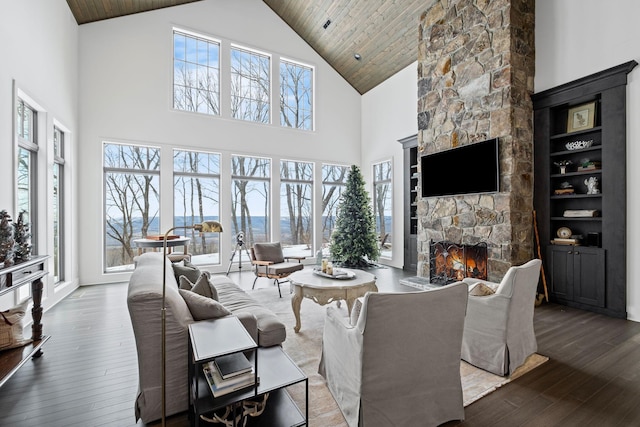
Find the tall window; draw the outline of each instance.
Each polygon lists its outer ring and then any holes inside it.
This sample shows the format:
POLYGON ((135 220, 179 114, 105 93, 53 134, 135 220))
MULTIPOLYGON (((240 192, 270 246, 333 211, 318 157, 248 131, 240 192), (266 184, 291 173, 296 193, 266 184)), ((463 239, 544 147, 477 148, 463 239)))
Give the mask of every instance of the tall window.
POLYGON ((173 88, 175 109, 215 115, 220 113, 219 99, 220 89, 220 64, 219 60, 220 44, 215 41, 174 30, 174 81, 173 88))
POLYGON ((262 123, 270 123, 270 56, 250 50, 237 47, 231 47, 231 113, 233 118, 262 123))
POLYGON ((282 126, 306 130, 311 130, 313 127, 313 113, 312 109, 313 101, 313 68, 282 59, 280 63, 280 122, 282 126))
POLYGON ((255 242, 265 242, 270 240, 270 229, 269 225, 270 217, 270 178, 271 160, 267 158, 241 156, 233 155, 232 160, 232 187, 231 216, 233 231, 233 242, 235 246, 237 234, 242 231, 245 235, 245 242, 250 245, 255 242))
POLYGON ((64 197, 64 167, 65 163, 64 154, 64 133, 58 128, 54 126, 53 137, 54 163, 53 166, 53 205, 52 209, 53 217, 53 240, 54 282, 58 283, 64 280, 64 242, 63 238, 64 226, 64 211, 63 207, 64 197))
MULTIPOLYGON (((174 150, 174 226, 191 225, 198 224, 208 220, 219 220, 220 170, 220 154, 180 150, 174 150)), ((185 234, 190 238, 189 249, 194 264, 220 264, 219 254, 220 250, 219 233, 200 233, 190 229, 186 229, 180 234, 185 234)))
POLYGON ((390 258, 392 255, 391 238, 392 226, 392 174, 391 161, 385 161, 373 165, 374 207, 374 213, 376 220, 376 230, 380 239, 381 249, 381 257, 390 258))
POLYGON ((313 218, 312 214, 313 184, 313 163, 305 162, 288 161, 282 160, 280 168, 281 191, 280 210, 280 241, 287 249, 288 255, 312 256, 313 218))
POLYGON ((349 167, 340 165, 322 164, 322 224, 323 252, 327 247, 331 234, 335 226, 336 214, 341 195, 345 188, 349 167))
POLYGON ((23 217, 24 222, 30 224, 31 239, 32 245, 32 253, 37 253, 36 245, 37 241, 36 215, 35 210, 37 194, 36 181, 38 143, 36 126, 37 120, 37 111, 21 99, 18 99, 16 116, 17 120, 16 126, 18 139, 17 174, 16 178, 17 184, 17 213, 24 212, 23 217))
POLYGON ((110 272, 133 268, 132 264, 135 250, 134 239, 145 237, 149 234, 159 234, 159 189, 160 167, 160 149, 153 147, 108 143, 104 144, 104 208, 105 216, 104 257, 105 271, 110 272))

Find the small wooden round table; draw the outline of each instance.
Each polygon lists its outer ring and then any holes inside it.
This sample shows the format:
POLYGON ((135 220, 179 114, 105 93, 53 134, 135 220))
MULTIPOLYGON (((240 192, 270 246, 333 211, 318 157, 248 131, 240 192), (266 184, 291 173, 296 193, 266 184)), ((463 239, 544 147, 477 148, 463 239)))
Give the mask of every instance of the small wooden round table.
POLYGON ((355 301, 358 297, 364 296, 367 292, 377 292, 378 289, 375 283, 376 277, 372 274, 360 270, 340 268, 352 273, 356 276, 350 279, 333 279, 315 274, 311 268, 306 268, 290 275, 289 279, 293 289, 293 295, 291 301, 292 307, 296 321, 294 330, 297 334, 301 329, 300 310, 302 299, 306 297, 321 305, 325 305, 334 301, 338 301, 345 300, 347 305, 349 316, 355 301))

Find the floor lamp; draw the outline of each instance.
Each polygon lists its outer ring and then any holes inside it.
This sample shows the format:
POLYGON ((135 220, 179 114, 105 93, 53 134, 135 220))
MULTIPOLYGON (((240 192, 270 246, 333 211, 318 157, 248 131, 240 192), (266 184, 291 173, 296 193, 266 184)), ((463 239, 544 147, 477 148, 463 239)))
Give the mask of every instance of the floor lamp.
POLYGON ((165 304, 166 290, 166 267, 165 262, 167 255, 167 239, 171 231, 179 228, 188 229, 192 229, 201 233, 210 232, 223 232, 223 226, 217 221, 205 221, 202 223, 189 226, 177 226, 170 229, 164 234, 163 241, 163 275, 161 319, 162 327, 162 345, 161 347, 162 359, 162 426, 164 427, 166 422, 166 308, 165 304))

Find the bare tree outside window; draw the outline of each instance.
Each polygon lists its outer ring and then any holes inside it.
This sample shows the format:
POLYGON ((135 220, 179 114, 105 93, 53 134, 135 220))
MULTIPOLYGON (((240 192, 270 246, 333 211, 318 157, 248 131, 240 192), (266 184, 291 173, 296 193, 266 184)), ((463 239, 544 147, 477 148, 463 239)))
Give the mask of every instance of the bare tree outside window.
POLYGON ((282 59, 280 63, 280 124, 283 126, 298 129, 309 130, 313 130, 313 68, 282 59))
POLYGON ((233 118, 261 123, 270 123, 270 56, 238 47, 232 47, 231 52, 231 114, 233 118))
POLYGON ((374 205, 374 213, 376 220, 376 230, 379 237, 381 248, 381 256, 387 258, 392 257, 391 237, 392 225, 391 227, 392 215, 392 174, 391 161, 385 161, 373 165, 374 205))
POLYGON ((249 245, 255 242, 266 242, 270 240, 269 214, 270 208, 270 178, 271 160, 266 158, 241 156, 233 155, 232 160, 231 218, 233 231, 231 238, 233 239, 232 246, 236 243, 235 238, 240 231, 245 232, 245 240, 249 245))
POLYGON ((134 145, 104 143, 105 228, 104 251, 105 272, 132 268, 134 254, 133 239, 143 238, 150 234, 159 234, 159 199, 160 153, 158 148, 134 145))
POLYGON ((214 115, 220 115, 220 66, 219 62, 220 48, 221 43, 174 30, 174 78, 173 87, 174 101, 173 105, 174 109, 214 115))
POLYGON ((313 189, 313 163, 307 162, 288 161, 282 160, 280 170, 281 187, 280 240, 284 247, 290 246, 289 255, 312 256, 313 214, 313 205, 312 201, 313 189))
POLYGON ((340 165, 322 164, 322 227, 323 249, 325 249, 329 243, 331 234, 335 226, 335 222, 337 213, 337 207, 339 203, 341 195, 345 188, 349 167, 340 165))
MULTIPOLYGON (((220 184, 220 154, 181 150, 174 150, 174 226, 189 226, 211 220, 219 221, 220 208, 219 204, 220 184)), ((183 229, 181 234, 186 234, 190 237, 189 252, 192 256, 192 263, 199 265, 220 263, 219 251, 220 251, 219 233, 199 233, 192 229, 183 229)))

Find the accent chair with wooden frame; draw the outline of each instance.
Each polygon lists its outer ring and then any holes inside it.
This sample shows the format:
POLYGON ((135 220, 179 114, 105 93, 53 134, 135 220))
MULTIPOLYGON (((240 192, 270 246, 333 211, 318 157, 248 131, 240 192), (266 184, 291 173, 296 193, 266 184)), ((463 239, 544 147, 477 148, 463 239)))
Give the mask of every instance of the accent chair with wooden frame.
POLYGON ((284 256, 280 242, 271 242, 267 243, 255 243, 251 248, 251 260, 256 277, 253 284, 252 289, 255 289, 255 284, 258 278, 263 277, 273 279, 278 288, 279 296, 281 297, 280 283, 293 272, 304 269, 304 265, 300 262, 307 257, 301 256, 284 256), (291 262, 288 260, 297 260, 297 262, 291 262))

